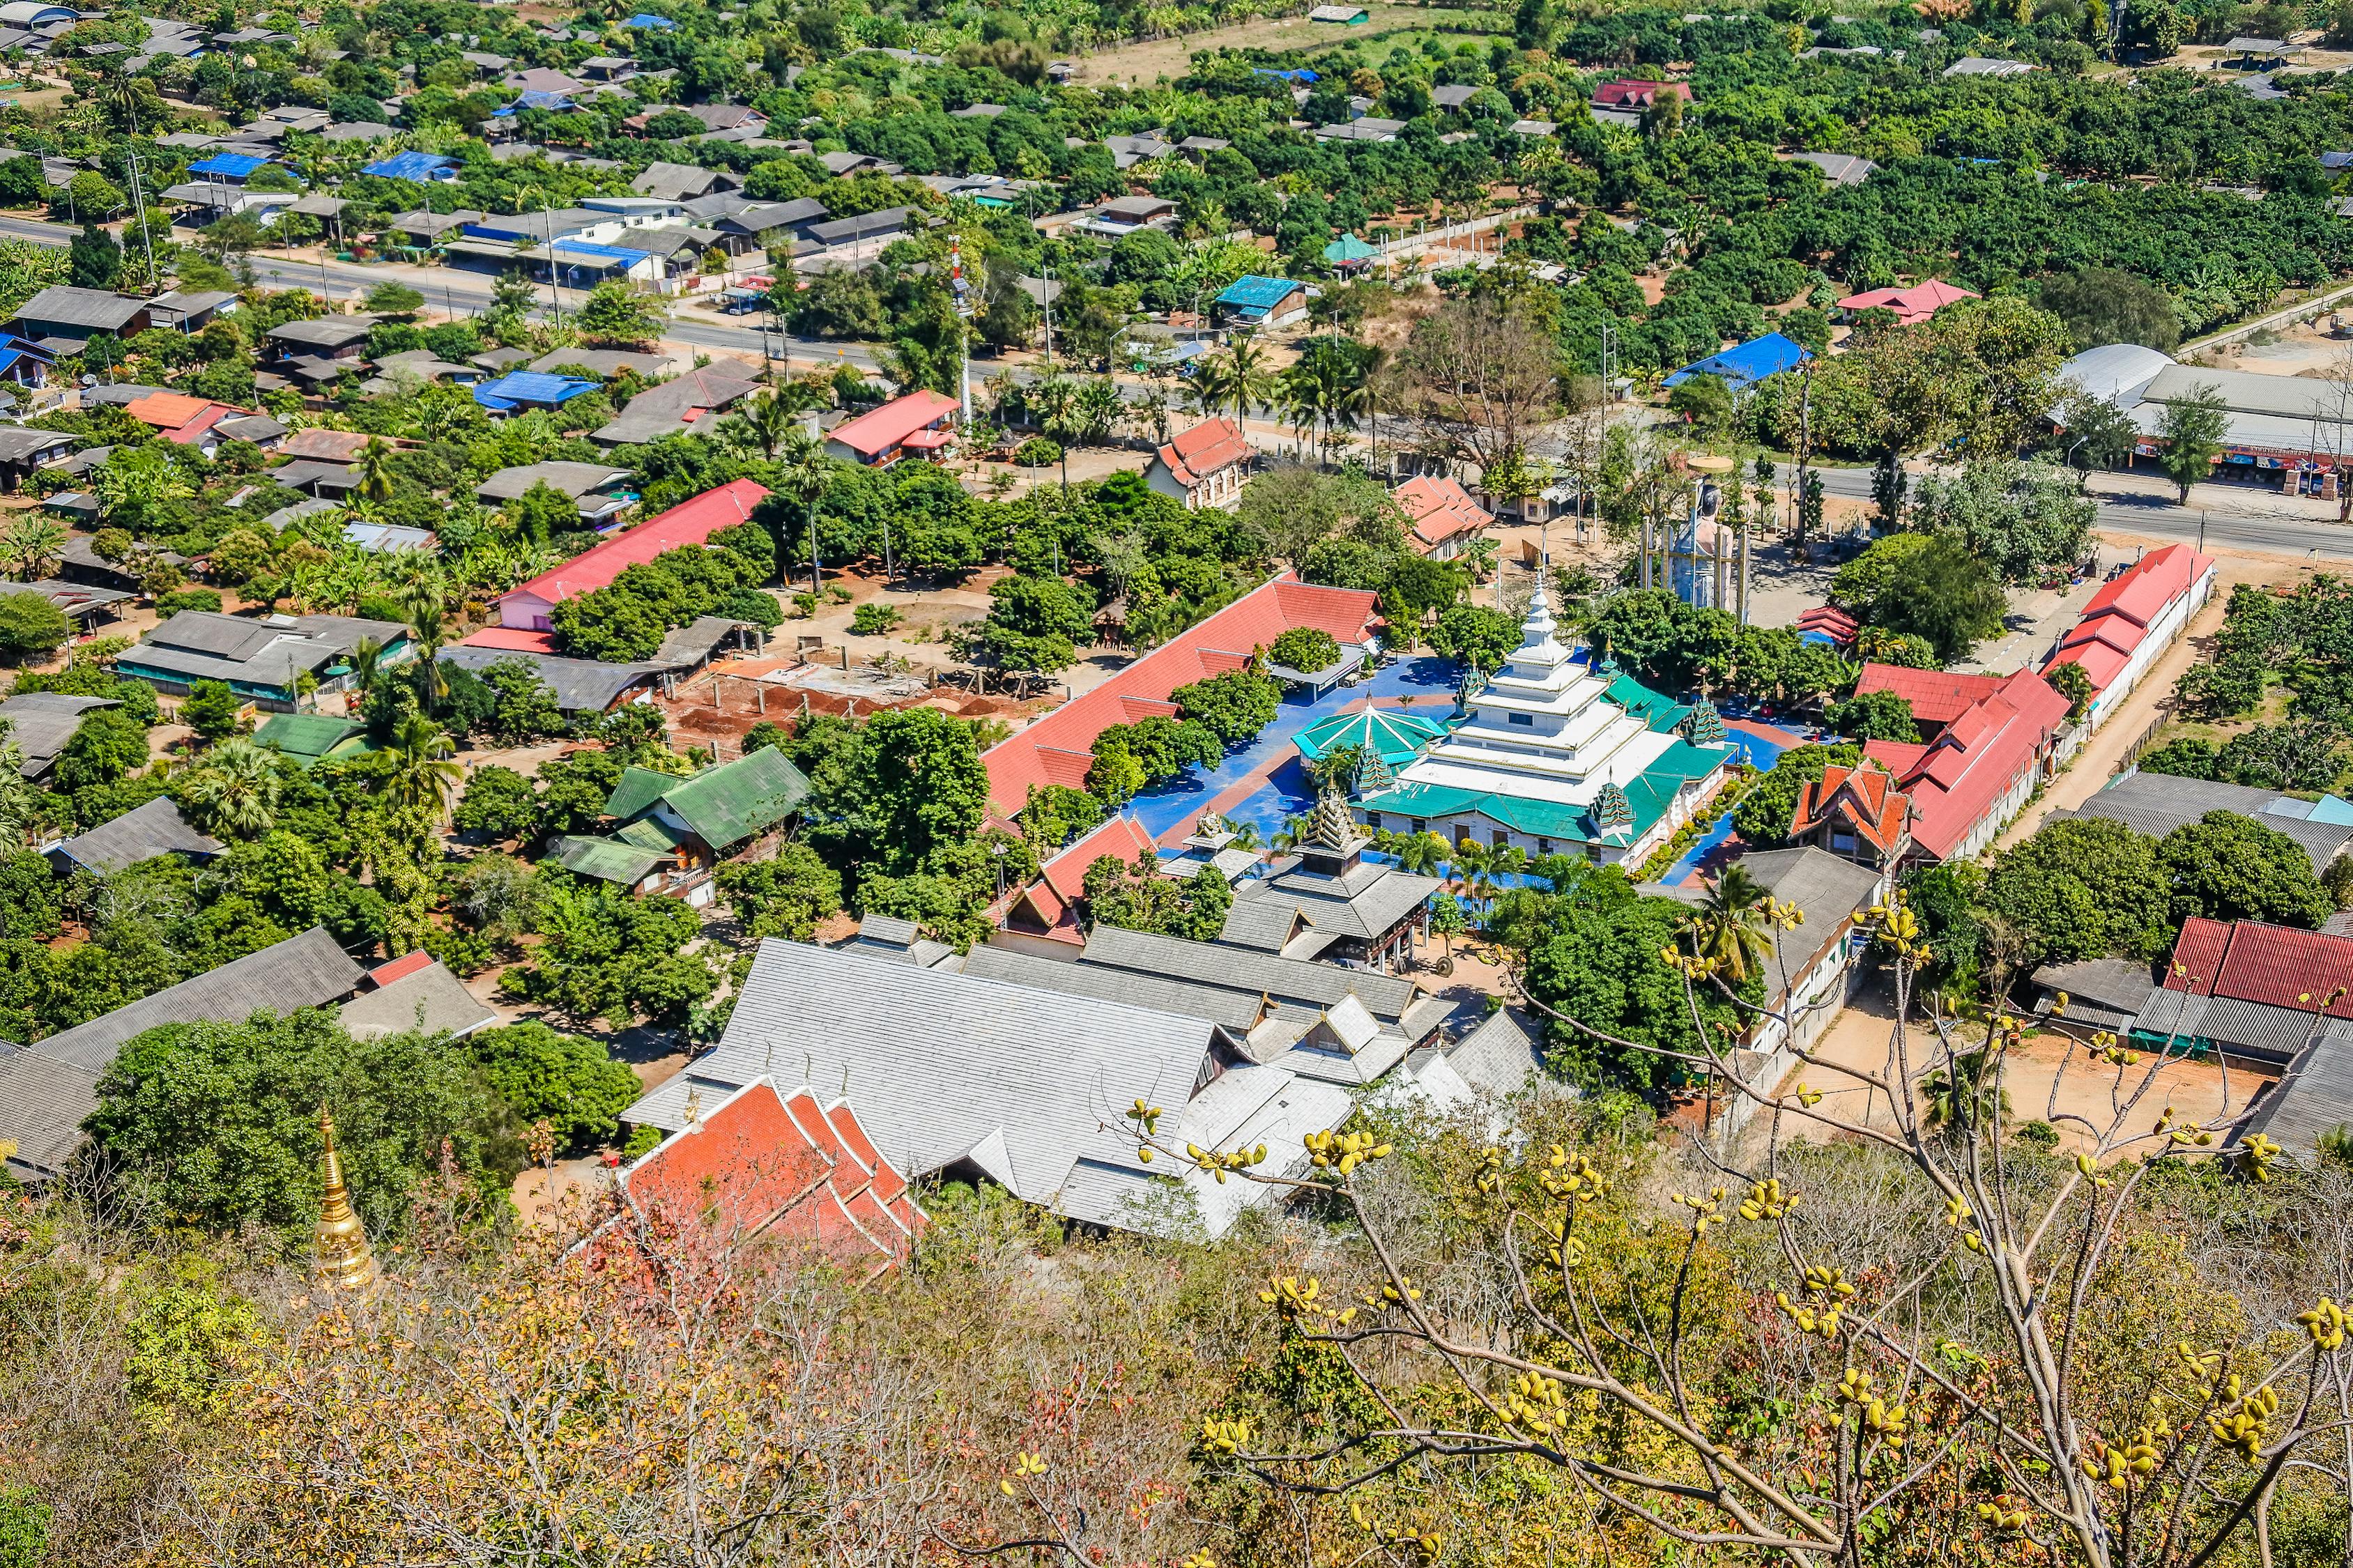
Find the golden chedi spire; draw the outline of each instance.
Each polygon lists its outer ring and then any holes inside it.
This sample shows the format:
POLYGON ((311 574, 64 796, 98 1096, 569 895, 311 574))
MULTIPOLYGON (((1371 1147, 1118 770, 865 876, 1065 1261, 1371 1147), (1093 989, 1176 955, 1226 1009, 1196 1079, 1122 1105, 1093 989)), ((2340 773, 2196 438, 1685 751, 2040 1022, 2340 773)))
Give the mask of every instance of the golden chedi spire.
POLYGON ((317 1279, 322 1285, 348 1291, 363 1290, 377 1279, 377 1268, 362 1223, 351 1205, 334 1141, 332 1117, 322 1103, 319 1119, 323 1148, 324 1193, 315 1239, 317 1279))

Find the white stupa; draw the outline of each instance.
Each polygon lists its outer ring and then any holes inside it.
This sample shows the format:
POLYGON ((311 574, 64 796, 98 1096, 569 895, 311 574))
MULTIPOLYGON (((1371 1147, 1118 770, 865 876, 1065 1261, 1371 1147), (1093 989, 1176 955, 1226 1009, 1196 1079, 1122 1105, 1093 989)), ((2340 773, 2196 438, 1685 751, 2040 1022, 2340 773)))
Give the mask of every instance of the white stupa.
MULTIPOLYGON (((1683 733, 1696 711, 1650 690, 1603 659, 1597 668, 1560 642, 1541 573, 1524 623, 1522 644, 1471 702, 1467 720, 1402 770, 1395 786, 1358 803, 1366 822, 1395 831, 1434 830, 1452 841, 1515 845, 1532 854, 1584 852, 1607 861, 1641 858, 1669 836, 1719 786, 1735 752, 1728 744, 1694 745, 1683 733)), ((1702 721, 1701 733, 1720 733, 1720 725, 1702 721)))

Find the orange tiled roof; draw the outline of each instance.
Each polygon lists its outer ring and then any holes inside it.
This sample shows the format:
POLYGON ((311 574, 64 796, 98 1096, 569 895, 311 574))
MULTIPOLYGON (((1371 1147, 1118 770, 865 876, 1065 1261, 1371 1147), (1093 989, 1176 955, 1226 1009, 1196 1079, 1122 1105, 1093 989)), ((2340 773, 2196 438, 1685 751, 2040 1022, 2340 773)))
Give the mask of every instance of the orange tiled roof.
POLYGON ((1894 777, 1880 765, 1868 763, 1855 767, 1830 766, 1820 780, 1809 782, 1802 791, 1792 822, 1791 837, 1811 831, 1835 816, 1847 821, 1859 835, 1883 853, 1894 854, 1903 841, 1910 812, 1910 799, 1898 789, 1894 777))
POLYGON ((1253 453, 1240 426, 1229 418, 1211 418, 1176 435, 1169 443, 1158 447, 1158 458, 1182 485, 1191 487, 1208 476, 1250 458, 1253 453))
POLYGON ((694 1226, 731 1247, 757 1237, 811 1250, 871 1278, 902 1262, 927 1218, 909 1195, 906 1180, 878 1152, 846 1101, 822 1104, 806 1086, 785 1096, 765 1077, 734 1092, 688 1130, 673 1134, 624 1173, 621 1184, 638 1212, 680 1226, 694 1226))

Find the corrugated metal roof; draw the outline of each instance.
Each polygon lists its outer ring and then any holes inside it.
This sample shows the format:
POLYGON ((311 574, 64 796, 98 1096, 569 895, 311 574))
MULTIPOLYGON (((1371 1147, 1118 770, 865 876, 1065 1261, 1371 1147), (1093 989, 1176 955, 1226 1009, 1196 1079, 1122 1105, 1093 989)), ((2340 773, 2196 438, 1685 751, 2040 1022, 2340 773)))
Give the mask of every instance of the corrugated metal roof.
POLYGON ((610 838, 585 836, 567 836, 558 839, 554 858, 565 869, 577 875, 632 888, 670 859, 669 854, 638 847, 610 838))
POLYGON ((265 1008, 281 1015, 326 1005, 350 994, 364 977, 363 968, 347 955, 322 926, 237 960, 37 1043, 41 1054, 103 1072, 123 1044, 138 1035, 164 1025, 207 1021, 238 1022, 265 1008))
POLYGON ((808 797, 810 784, 782 752, 772 747, 761 747, 734 761, 712 767, 671 786, 662 797, 663 805, 681 818, 712 849, 723 852, 781 823, 808 797))
POLYGON ((1100 925, 1092 934, 1079 963, 1264 995, 1293 1005, 1321 1009, 1355 994, 1377 1019, 1399 1020, 1412 1005, 1419 988, 1409 978, 1284 958, 1263 952, 1100 925))
POLYGON ((343 1004, 337 1019, 355 1040, 410 1031, 459 1037, 497 1021, 497 1012, 472 996, 452 972, 437 960, 343 1004))
POLYGON ((53 852, 94 870, 111 871, 172 853, 207 857, 220 853, 222 845, 187 825, 177 805, 169 796, 156 796, 140 806, 54 847, 53 852))
POLYGON ((719 1047, 624 1113, 625 1121, 674 1130, 685 1125, 689 1092, 715 1106, 727 1090, 775 1071, 852 1100, 877 1151, 913 1177, 969 1159, 1023 1200, 1051 1205, 1082 1156, 1134 1166, 1134 1141, 1116 1132, 1117 1118, 1135 1100, 1176 1108, 1189 1101, 1208 1058, 1212 1027, 1202 1020, 917 966, 850 949, 830 950, 771 939, 762 942, 719 1047))

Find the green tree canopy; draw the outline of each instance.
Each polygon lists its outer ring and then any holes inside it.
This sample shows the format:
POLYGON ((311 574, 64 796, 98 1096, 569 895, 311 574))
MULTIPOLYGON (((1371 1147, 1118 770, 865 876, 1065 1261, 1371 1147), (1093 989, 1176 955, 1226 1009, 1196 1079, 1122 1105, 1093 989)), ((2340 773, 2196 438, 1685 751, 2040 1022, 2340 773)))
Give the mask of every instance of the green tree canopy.
POLYGON ((262 1013, 245 1024, 185 1023, 151 1030, 126 1043, 99 1084, 99 1106, 90 1121, 93 1153, 130 1212, 158 1226, 190 1223, 221 1232, 253 1225, 280 1234, 290 1253, 307 1247, 322 1193, 319 1109, 330 1108, 353 1204, 379 1246, 408 1235, 417 1187, 438 1169, 445 1139, 458 1168, 492 1214, 505 1211, 504 1185, 522 1163, 502 1102, 440 1037, 404 1032, 355 1042, 322 1010, 304 1010, 280 1019, 262 1013))
POLYGON ((561 1151, 576 1153, 610 1142, 617 1135, 619 1115, 642 1091, 637 1074, 592 1037, 559 1032, 536 1019, 479 1031, 463 1041, 466 1052, 522 1126, 546 1121, 561 1151))
POLYGON ((2109 818, 2082 817, 2047 824, 2028 839, 2000 856, 1988 882, 1987 902, 2018 930, 2026 965, 2079 961, 2115 953, 2150 959, 2164 951, 2169 941, 2168 879, 2157 858, 2157 841, 2109 818))
POLYGON ((2155 846, 2155 858, 2170 888, 2173 916, 2177 921, 2198 915, 2220 921, 2252 920, 2311 929, 2319 927, 2334 911, 2334 901, 2318 883, 2306 853, 2294 839, 2247 816, 2225 811, 2214 811, 2169 833, 2155 846))

